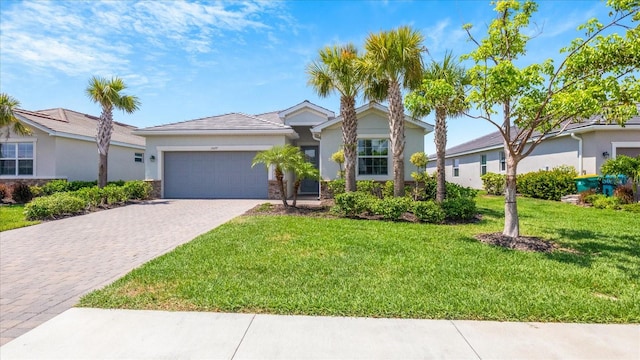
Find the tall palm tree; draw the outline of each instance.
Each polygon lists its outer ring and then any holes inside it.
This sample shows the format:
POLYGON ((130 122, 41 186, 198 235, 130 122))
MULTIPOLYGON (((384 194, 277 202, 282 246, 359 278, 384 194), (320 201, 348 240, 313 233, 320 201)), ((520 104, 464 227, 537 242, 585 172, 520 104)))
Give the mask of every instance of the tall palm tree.
POLYGON ((139 108, 140 102, 136 96, 128 95, 124 95, 119 93, 127 87, 120 78, 116 77, 109 79, 94 76, 89 82, 89 84, 85 91, 87 95, 92 101, 101 105, 102 111, 98 122, 96 139, 99 156, 98 179, 98 186, 102 189, 107 183, 108 154, 113 127, 113 109, 115 108, 123 111, 127 113, 132 113, 139 108))
POLYGON ((27 135, 31 134, 31 130, 28 128, 17 119, 14 113, 14 111, 20 104, 18 100, 9 95, 5 93, 0 93, 0 129, 7 128, 7 138, 12 131, 18 135, 27 135))
POLYGON ((407 95, 406 100, 407 106, 414 116, 422 117, 427 115, 435 109, 435 137, 437 169, 436 174, 437 185, 436 202, 444 201, 446 194, 445 159, 447 132, 446 117, 460 117, 470 106, 466 100, 465 91, 466 86, 470 84, 470 80, 465 70, 451 53, 447 52, 442 62, 433 61, 426 67, 420 87, 407 95))
POLYGON ((369 34, 365 42, 366 53, 362 63, 367 75, 365 94, 368 98, 379 101, 387 99, 389 104, 390 139, 393 156, 394 188, 394 196, 404 196, 404 149, 405 145, 404 122, 404 108, 401 88, 412 89, 418 86, 422 77, 423 70, 422 53, 425 49, 422 44, 424 37, 420 32, 404 25, 404 27, 376 34, 369 34))
POLYGON ((281 199, 284 206, 288 208, 287 196, 284 184, 284 177, 285 173, 294 169, 301 156, 299 148, 288 144, 281 146, 282 145, 273 146, 271 149, 259 152, 254 158, 252 162, 252 167, 260 163, 265 165, 268 171, 271 166, 273 166, 277 183, 279 187, 281 199))
POLYGON ((343 46, 327 47, 319 51, 319 57, 307 66, 308 82, 321 97, 326 97, 335 92, 340 93, 340 112, 342 119, 342 129, 345 171, 345 191, 349 192, 356 191, 356 187, 357 135, 357 118, 355 108, 355 100, 363 86, 362 72, 359 65, 358 51, 354 45, 350 43, 343 46))

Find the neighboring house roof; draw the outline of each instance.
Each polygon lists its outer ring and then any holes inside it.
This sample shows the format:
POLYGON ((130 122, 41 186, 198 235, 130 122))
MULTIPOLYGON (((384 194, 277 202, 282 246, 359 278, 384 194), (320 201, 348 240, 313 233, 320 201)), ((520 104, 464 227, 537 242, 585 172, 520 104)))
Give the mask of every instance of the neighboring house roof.
MULTIPOLYGON (((17 108, 14 112, 17 117, 27 125, 38 129, 47 133, 52 136, 71 138, 88 141, 94 141, 97 133, 97 122, 99 118, 94 116, 62 108, 49 109, 36 111, 30 111, 17 108)), ((114 122, 111 143, 115 145, 137 147, 135 148, 145 148, 145 138, 131 134, 136 128, 132 126, 117 122, 114 122)))
MULTIPOLYGON (((450 148, 446 150, 446 157, 451 157, 503 147, 503 138, 499 131, 494 132, 450 148)), ((599 130, 618 130, 622 128, 617 124, 606 124, 601 117, 596 117, 581 123, 571 123, 561 132, 558 130, 547 134, 546 137, 561 136, 567 136, 573 133, 581 133, 599 130)), ((640 116, 635 116, 625 123, 625 127, 628 127, 640 129, 640 116)), ((512 127, 512 132, 517 131, 517 127, 512 127)), ((430 155, 430 159, 435 158, 435 155, 430 155)), ((533 137, 540 135, 536 132, 533 137)))
POLYGON ((215 134, 296 134, 291 127, 283 124, 272 115, 275 113, 267 113, 260 116, 249 115, 241 113, 230 113, 228 114, 214 116, 145 128, 136 130, 134 134, 145 135, 190 135, 215 134))
POLYGON ((279 116, 284 119, 288 115, 305 108, 309 108, 318 112, 322 114, 331 119, 335 117, 335 113, 332 111, 312 103, 305 99, 304 101, 289 108, 279 112, 279 116))
MULTIPOLYGON (((388 108, 376 102, 370 102, 357 108, 356 109, 356 115, 359 115, 366 111, 374 109, 388 114, 389 112, 388 108)), ((424 129, 425 134, 434 130, 434 126, 405 114, 405 121, 413 124, 424 129)), ((324 129, 338 123, 342 121, 342 116, 330 120, 316 126, 311 129, 312 133, 316 134, 320 133, 324 129)))

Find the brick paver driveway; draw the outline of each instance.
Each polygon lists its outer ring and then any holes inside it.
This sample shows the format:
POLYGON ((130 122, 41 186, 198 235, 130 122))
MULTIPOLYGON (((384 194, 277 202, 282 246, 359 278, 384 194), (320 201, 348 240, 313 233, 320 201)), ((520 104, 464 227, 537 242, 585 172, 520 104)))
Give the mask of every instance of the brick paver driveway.
POLYGON ((158 256, 231 219, 261 202, 257 200, 157 200, 146 203, 127 206, 0 233, 0 345, 8 342, 73 306, 81 296, 92 290, 106 285, 147 261, 158 256))

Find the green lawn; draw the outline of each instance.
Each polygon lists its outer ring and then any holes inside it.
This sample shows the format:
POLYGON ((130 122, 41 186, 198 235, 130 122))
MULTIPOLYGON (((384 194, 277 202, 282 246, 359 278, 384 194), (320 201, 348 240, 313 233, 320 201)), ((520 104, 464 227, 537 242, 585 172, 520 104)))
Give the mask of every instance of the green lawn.
POLYGON ((541 200, 519 199, 522 233, 551 239, 568 250, 548 254, 519 252, 481 244, 472 237, 477 233, 501 231, 503 199, 496 197, 480 196, 477 203, 484 217, 480 223, 463 225, 434 225, 284 216, 262 216, 240 217, 141 267, 103 289, 89 294, 81 299, 80 306, 115 308, 185 310, 382 317, 577 322, 640 322, 640 230, 638 214, 588 208, 541 200))
POLYGON ((32 225, 40 223, 40 221, 29 221, 25 220, 24 211, 24 205, 4 205, 0 207, 0 232, 13 229, 32 225))

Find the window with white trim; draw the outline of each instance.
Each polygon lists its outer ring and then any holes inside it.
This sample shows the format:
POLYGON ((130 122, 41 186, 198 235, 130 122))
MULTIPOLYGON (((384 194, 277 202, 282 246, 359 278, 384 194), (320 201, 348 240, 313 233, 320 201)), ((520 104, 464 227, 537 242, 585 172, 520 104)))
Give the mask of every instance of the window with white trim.
POLYGON ((499 154, 499 161, 500 171, 506 171, 506 160, 505 153, 504 151, 500 151, 499 154))
POLYGON ((145 162, 144 161, 144 153, 134 153, 134 162, 141 163, 145 162))
POLYGON ((359 139, 357 151, 358 157, 358 175, 388 175, 388 139, 359 139))
POLYGON ((454 159, 453 162, 453 175, 454 177, 458 177, 459 175, 459 159, 454 159))
POLYGON ((487 172, 487 155, 485 154, 483 155, 481 155, 480 164, 480 171, 481 175, 485 175, 487 172))
POLYGON ((0 175, 18 176, 19 175, 34 175, 34 170, 33 166, 34 162, 34 144, 30 142, 26 142, 22 143, 4 143, 0 144, 0 175))

